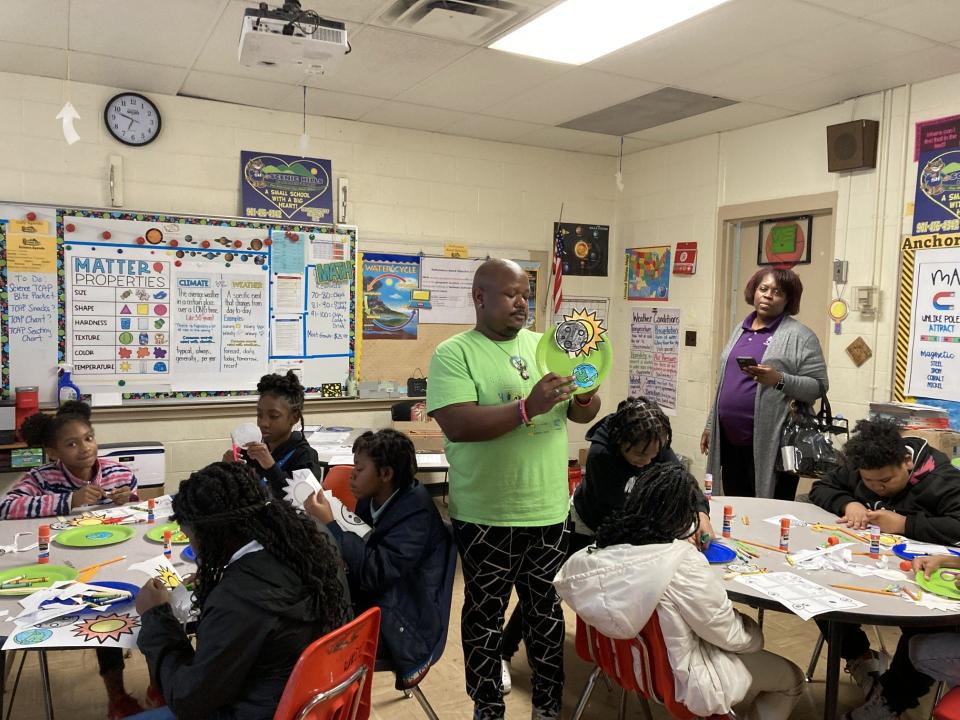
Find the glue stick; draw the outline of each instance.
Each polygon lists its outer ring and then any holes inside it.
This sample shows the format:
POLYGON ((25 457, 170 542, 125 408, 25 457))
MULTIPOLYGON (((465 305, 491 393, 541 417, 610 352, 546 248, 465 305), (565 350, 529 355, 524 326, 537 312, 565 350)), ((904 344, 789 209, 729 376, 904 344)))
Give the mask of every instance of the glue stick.
POLYGON ((164 551, 163 549, 164 556, 168 559, 172 558, 172 551, 171 544, 172 532, 170 529, 166 529, 163 534, 164 546, 164 551))
POLYGON ((711 473, 706 473, 704 477, 704 494, 707 499, 709 499, 712 497, 713 485, 713 478, 711 473))
POLYGON ((50 526, 45 524, 39 526, 38 533, 38 564, 48 564, 50 557, 49 551, 50 533, 50 526))
POLYGON ((155 499, 151 497, 148 501, 148 511, 147 522, 151 524, 155 522, 155 499))
POLYGON ((878 525, 872 525, 869 527, 870 537, 870 557, 877 559, 880 557, 880 543, 881 531, 878 525))
POLYGON ((781 551, 789 552, 790 518, 780 518, 780 536, 779 547, 781 551))
POLYGON ((724 507, 722 531, 722 536, 725 538, 731 538, 731 528, 733 516, 733 507, 730 505, 725 505, 724 507))

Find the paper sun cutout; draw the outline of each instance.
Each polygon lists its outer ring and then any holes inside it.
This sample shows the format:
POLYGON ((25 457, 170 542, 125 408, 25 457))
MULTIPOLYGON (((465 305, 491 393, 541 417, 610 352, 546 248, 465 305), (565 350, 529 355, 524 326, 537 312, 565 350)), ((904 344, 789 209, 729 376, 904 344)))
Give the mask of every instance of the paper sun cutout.
POLYGON ((600 343, 605 341, 603 336, 606 332, 601 320, 596 317, 596 312, 574 309, 571 315, 564 315, 564 321, 558 325, 555 336, 556 342, 560 349, 575 356, 582 355, 587 355, 599 349, 600 343))
POLYGON ((95 640, 101 644, 108 640, 120 641, 121 637, 125 635, 132 635, 135 628, 139 626, 140 622, 138 618, 132 615, 125 614, 113 614, 101 615, 82 622, 75 629, 74 636, 89 641, 95 640))

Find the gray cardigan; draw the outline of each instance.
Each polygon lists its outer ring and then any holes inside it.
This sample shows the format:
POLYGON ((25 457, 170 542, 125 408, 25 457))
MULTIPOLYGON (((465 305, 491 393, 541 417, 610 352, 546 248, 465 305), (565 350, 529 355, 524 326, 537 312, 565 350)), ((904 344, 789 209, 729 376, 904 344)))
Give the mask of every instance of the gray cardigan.
MULTIPOLYGON (((820 396, 820 382, 825 393, 829 387, 825 361, 818 338, 808 327, 786 315, 773 335, 762 359, 762 364, 774 367, 784 373, 784 389, 780 392, 772 386, 758 385, 754 410, 754 448, 756 497, 772 498, 774 491, 774 468, 783 426, 786 420, 791 399, 812 403, 820 396)), ((707 471, 713 474, 715 480, 721 476, 720 435, 717 403, 729 353, 743 332, 742 322, 736 327, 721 356, 716 393, 706 427, 710 437, 707 471)))

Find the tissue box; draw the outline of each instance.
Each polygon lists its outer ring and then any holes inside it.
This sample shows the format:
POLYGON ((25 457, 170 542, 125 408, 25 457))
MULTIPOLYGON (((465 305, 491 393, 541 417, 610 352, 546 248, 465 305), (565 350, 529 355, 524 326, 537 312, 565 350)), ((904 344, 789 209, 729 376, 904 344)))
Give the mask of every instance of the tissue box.
POLYGON ((439 426, 433 418, 425 422, 411 421, 396 421, 392 424, 395 429, 408 435, 412 441, 417 452, 430 453, 444 453, 444 436, 439 426))

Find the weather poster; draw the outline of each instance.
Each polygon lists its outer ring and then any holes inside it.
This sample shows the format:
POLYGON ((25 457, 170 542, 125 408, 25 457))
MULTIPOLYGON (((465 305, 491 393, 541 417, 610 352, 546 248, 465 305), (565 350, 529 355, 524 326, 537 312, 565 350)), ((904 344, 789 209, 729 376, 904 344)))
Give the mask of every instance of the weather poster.
POLYGON ((312 223, 330 223, 333 219, 332 209, 333 197, 331 185, 332 165, 330 160, 246 151, 241 151, 241 194, 239 215, 256 219, 312 223))
POLYGON ((412 299, 412 291, 419 289, 420 261, 418 256, 364 253, 362 261, 363 339, 416 340, 418 335, 418 311, 412 299))
POLYGON ((655 246, 657 247, 627 248, 625 260, 625 299, 631 300, 667 302, 669 298, 670 266, 670 246, 655 246))
POLYGON ((918 164, 917 183, 914 207, 913 234, 929 234, 960 231, 960 149, 946 150, 930 150, 921 152, 918 164))

